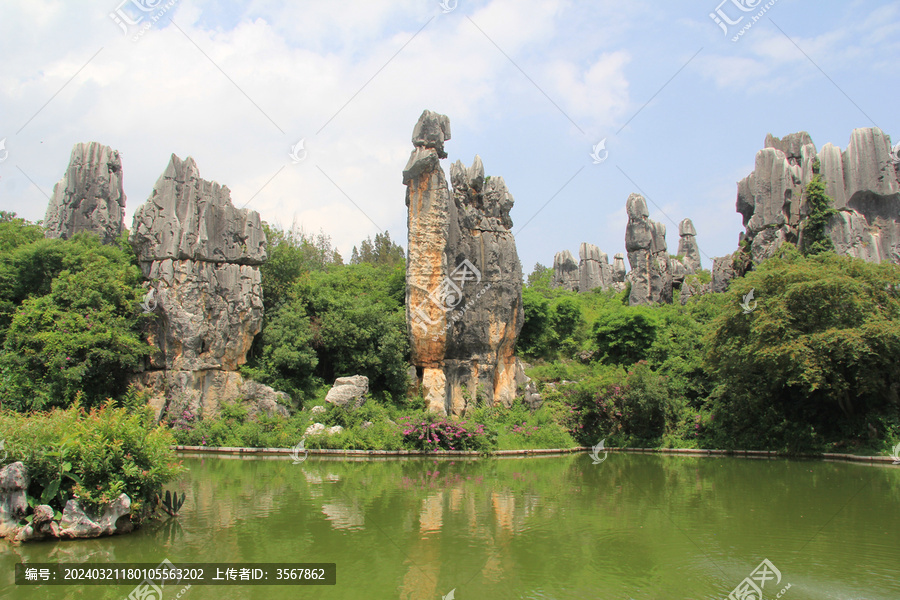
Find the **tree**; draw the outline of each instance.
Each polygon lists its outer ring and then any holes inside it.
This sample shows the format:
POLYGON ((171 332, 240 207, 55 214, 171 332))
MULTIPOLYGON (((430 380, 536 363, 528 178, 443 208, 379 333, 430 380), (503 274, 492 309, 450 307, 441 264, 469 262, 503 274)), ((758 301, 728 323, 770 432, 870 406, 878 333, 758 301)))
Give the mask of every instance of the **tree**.
POLYGON ((550 303, 541 293, 527 286, 522 293, 524 316, 523 325, 517 343, 517 348, 525 354, 537 357, 543 356, 545 352, 544 341, 550 320, 550 303))
POLYGON ((20 249, 7 264, 22 277, 17 289, 6 289, 7 298, 25 294, 25 298, 15 309, 5 337, 3 352, 0 356, 0 390, 6 406, 20 410, 42 409, 57 406, 66 406, 82 395, 84 406, 97 406, 108 398, 120 396, 126 390, 128 377, 149 353, 151 348, 140 337, 140 301, 143 295, 140 270, 132 264, 128 255, 117 247, 101 245, 96 235, 81 234, 70 240, 40 240, 20 249), (23 274, 30 269, 36 270, 28 276, 23 274))
POLYGON ((817 158, 811 166, 815 177, 806 185, 806 202, 809 213, 802 226, 802 238, 801 250, 804 255, 810 256, 834 250, 834 244, 826 232, 826 226, 833 215, 838 213, 833 207, 833 201, 825 192, 826 184, 820 172, 820 164, 817 158))
POLYGON ((720 383, 715 394, 717 414, 737 444, 764 445, 771 439, 793 439, 798 446, 810 446, 824 433, 851 436, 867 429, 868 420, 879 414, 891 414, 890 419, 897 420, 896 396, 900 383, 900 306, 900 267, 888 263, 872 264, 857 259, 825 253, 804 259, 791 244, 784 245, 777 256, 761 263, 756 270, 733 283, 729 291, 733 309, 718 316, 705 358, 714 380, 720 383), (751 312, 741 310, 739 304, 752 288, 757 302, 751 312))
POLYGON ((656 338, 659 323, 655 311, 651 308, 640 306, 623 307, 607 311, 601 314, 593 325, 593 333, 599 352, 604 356, 604 360, 614 364, 629 365, 645 359, 650 348, 656 338))
POLYGON ((395 266, 404 260, 405 253, 402 247, 391 240, 389 232, 385 232, 376 234, 374 241, 369 237, 361 242, 358 251, 355 245, 353 249, 350 264, 361 264, 365 263, 378 266, 382 265, 395 266))

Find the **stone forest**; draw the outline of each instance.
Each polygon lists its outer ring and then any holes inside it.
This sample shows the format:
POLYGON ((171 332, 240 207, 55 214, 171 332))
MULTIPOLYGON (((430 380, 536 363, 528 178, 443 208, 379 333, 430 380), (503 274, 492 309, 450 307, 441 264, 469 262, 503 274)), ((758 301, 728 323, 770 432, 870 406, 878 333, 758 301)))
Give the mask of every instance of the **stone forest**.
MULTIPOLYGON (((462 508, 477 528, 486 509, 510 531, 522 532, 529 501, 518 493, 535 485, 554 493, 573 487, 575 453, 590 450, 594 466, 604 462, 610 449, 623 452, 607 486, 628 486, 632 471, 653 479, 654 465, 627 451, 744 456, 811 456, 891 464, 900 438, 900 159, 888 136, 875 127, 853 130, 845 150, 829 143, 818 150, 806 132, 766 136, 752 172, 737 184, 736 208, 745 226, 734 252, 702 268, 702 232, 683 214, 675 255, 667 247, 665 224, 652 220, 646 198, 635 193, 626 198, 625 254, 610 256, 589 240, 524 274, 512 230, 513 196, 502 176, 488 176, 481 157, 444 164, 452 134, 448 116, 425 110, 413 128, 411 156, 402 170, 408 231, 406 250, 383 232, 361 242, 346 265, 326 235, 274 227, 253 210, 236 207, 228 186, 202 178, 195 158, 172 155, 148 197, 136 210, 129 230, 124 223, 123 161, 117 150, 98 142, 77 143, 40 224, 4 212, 0 224, 1 437, 6 458, 0 476, 0 531, 15 548, 48 547, 21 543, 122 535, 179 536, 180 519, 230 521, 225 512, 288 510, 279 500, 299 485, 330 498, 319 510, 334 530, 350 534, 371 521, 365 505, 388 488, 410 490, 422 535, 440 527, 443 502, 462 503, 465 486, 499 477, 484 462, 470 462, 449 481, 444 462, 422 476, 396 462, 348 496, 324 490, 356 477, 354 463, 325 463, 328 458, 424 455, 456 460, 555 453, 568 465, 556 475, 536 465, 523 475, 504 462, 499 471, 515 479, 518 492, 492 491, 491 508, 462 508), (217 455, 278 455, 291 461, 255 463, 252 472, 272 485, 250 483, 240 461, 204 462, 217 455), (287 484, 289 467, 303 463, 303 483, 287 484), (450 495, 415 499, 433 486, 449 486, 450 495)), ((779 463, 764 490, 791 483, 790 463, 779 463)), ((693 468, 671 466, 668 477, 694 479, 693 468)), ((401 575, 404 590, 420 584, 411 568, 401 575)), ((653 491, 652 502, 670 503, 663 492, 653 491)), ((432 552, 417 541, 408 552, 432 552)))

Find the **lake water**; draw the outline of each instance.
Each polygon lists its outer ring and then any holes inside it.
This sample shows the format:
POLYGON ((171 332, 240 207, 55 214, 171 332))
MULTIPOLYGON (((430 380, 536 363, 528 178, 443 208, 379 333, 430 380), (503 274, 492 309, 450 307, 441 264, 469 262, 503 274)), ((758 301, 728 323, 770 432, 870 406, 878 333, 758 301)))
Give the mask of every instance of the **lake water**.
POLYGON ((187 492, 187 500, 178 518, 123 536, 93 540, 0 547, 3 598, 126 598, 135 586, 15 586, 11 584, 15 562, 159 563, 166 558, 177 565, 201 562, 281 563, 336 562, 337 582, 334 586, 165 587, 164 599, 271 598, 453 600, 722 599, 755 572, 754 584, 763 583, 763 597, 790 600, 897 600, 900 596, 900 467, 831 462, 610 453, 605 461, 595 465, 586 454, 506 459, 450 460, 417 459, 356 461, 312 456, 297 465, 289 459, 185 458, 189 472, 168 488, 187 492))

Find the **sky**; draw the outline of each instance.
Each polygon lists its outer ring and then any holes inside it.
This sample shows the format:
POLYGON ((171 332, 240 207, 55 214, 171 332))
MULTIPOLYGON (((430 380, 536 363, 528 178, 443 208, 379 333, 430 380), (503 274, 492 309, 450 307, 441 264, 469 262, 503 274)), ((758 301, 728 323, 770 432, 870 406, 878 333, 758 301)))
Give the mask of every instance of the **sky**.
POLYGON ((665 223, 670 254, 678 248, 678 222, 687 217, 695 223, 704 267, 736 249, 743 223, 735 208, 737 182, 750 173, 768 132, 779 137, 805 129, 820 149, 828 141, 845 149, 854 128, 877 126, 900 143, 900 4, 893 0, 683 0, 678 2, 533 0, 325 0, 252 2, 191 0, 3 0, 0 13, 0 208, 31 220, 43 219, 53 187, 61 179, 75 143, 97 141, 118 150, 122 158, 128 229, 136 208, 146 201, 172 154, 195 159, 202 177, 229 186, 235 206, 254 209, 270 224, 328 234, 346 261, 360 241, 384 230, 406 247, 406 211, 401 173, 412 150, 411 131, 424 108, 448 115, 452 133, 443 167, 481 155, 487 175, 503 176, 516 202, 511 212, 518 251, 526 277, 536 263, 552 265, 554 254, 588 241, 610 255, 624 251, 625 203, 630 192, 646 196, 652 219, 665 223))

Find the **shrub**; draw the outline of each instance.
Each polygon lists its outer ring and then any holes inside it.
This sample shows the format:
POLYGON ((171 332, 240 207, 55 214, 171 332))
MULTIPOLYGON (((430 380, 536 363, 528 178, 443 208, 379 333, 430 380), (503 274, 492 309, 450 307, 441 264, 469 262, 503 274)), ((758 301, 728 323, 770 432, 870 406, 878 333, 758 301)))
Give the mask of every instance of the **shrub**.
POLYGON ((494 449, 496 441, 496 432, 488 429, 484 425, 466 420, 455 421, 448 417, 431 413, 402 417, 397 422, 401 426, 404 443, 409 449, 434 451, 439 450, 475 450, 481 452, 488 452, 494 449))
POLYGON ((100 407, 86 410, 77 403, 68 409, 56 409, 49 412, 24 414, 8 411, 0 411, 0 439, 4 439, 8 457, 6 462, 23 461, 32 480, 28 493, 34 499, 48 503, 57 511, 63 510, 67 500, 75 496, 89 505, 97 506, 108 503, 124 492, 131 500, 132 514, 139 520, 165 484, 183 470, 169 446, 175 441, 166 428, 155 426, 151 410, 145 406, 141 411, 118 407, 110 401, 100 407))

